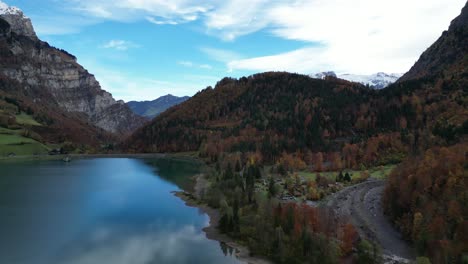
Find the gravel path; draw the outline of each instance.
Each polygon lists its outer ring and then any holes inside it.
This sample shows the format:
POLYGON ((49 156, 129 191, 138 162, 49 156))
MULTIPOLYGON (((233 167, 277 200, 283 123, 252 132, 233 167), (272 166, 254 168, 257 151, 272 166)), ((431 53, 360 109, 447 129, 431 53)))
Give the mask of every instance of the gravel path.
POLYGON ((341 216, 350 217, 353 224, 357 227, 359 234, 369 240, 376 242, 382 249, 385 263, 404 263, 414 259, 414 253, 412 249, 401 237, 400 233, 393 227, 388 219, 384 216, 381 201, 382 194, 384 189, 385 181, 379 180, 370 180, 353 186, 348 187, 329 197, 325 203, 341 216))

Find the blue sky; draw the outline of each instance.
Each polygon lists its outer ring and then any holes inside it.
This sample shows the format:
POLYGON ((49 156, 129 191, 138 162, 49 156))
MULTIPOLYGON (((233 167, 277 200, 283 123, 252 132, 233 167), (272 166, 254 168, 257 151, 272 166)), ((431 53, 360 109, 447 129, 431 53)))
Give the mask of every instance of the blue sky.
POLYGON ((339 73, 369 74, 381 71, 390 72, 406 72, 425 49, 437 39, 465 4, 465 0, 354 0, 284 0, 280 1, 254 0, 171 0, 9 0, 1 0, 7 4, 19 7, 32 19, 34 27, 40 38, 77 56, 80 63, 96 76, 102 87, 112 93, 116 99, 131 100, 150 100, 169 93, 176 95, 192 95, 226 76, 239 77, 259 72, 274 70, 306 73, 333 70, 339 73))

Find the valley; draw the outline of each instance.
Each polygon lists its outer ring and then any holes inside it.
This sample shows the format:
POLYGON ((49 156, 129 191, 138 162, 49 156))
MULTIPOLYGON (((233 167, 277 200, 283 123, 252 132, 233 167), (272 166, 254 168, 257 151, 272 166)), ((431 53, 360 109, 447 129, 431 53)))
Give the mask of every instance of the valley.
MULTIPOLYGON (((126 14, 123 20, 90 19, 83 29, 55 35, 44 34, 44 20, 36 24, 19 9, 0 2, 0 215, 0 262, 76 264, 102 263, 135 264, 164 263, 370 263, 465 264, 468 260, 468 162, 468 4, 405 74, 348 74, 346 64, 362 70, 361 61, 339 63, 341 57, 325 53, 305 63, 316 66, 295 71, 279 66, 271 71, 242 71, 249 65, 255 69, 264 61, 276 61, 276 56, 265 56, 249 59, 237 52, 200 45, 180 54, 194 57, 189 61, 174 56, 169 64, 170 51, 184 47, 200 33, 214 39, 218 32, 191 27, 217 5, 185 9, 182 18, 176 19, 167 13, 135 19, 132 15, 166 8, 156 3, 149 9, 112 4, 103 10, 80 5, 83 16, 126 14), (129 40, 117 39, 107 27, 113 25, 142 42, 149 40, 140 33, 150 26, 165 33, 147 46, 129 40), (53 43, 64 41, 85 59, 41 40, 43 35, 53 43), (169 32, 185 25, 190 25, 173 43, 169 32), (325 58, 336 64, 338 72, 320 72, 331 65, 321 62, 325 58), (218 80, 213 86, 198 87, 199 81, 218 80), (117 6, 134 11, 112 13, 117 6), (211 58, 210 64, 196 62, 204 56, 211 58), (104 69, 103 64, 115 66, 114 71, 104 69), (235 75, 218 79, 214 74, 235 75), (108 87, 120 86, 112 95, 108 87), (139 99, 125 102, 118 97, 139 99), (174 78, 173 83, 157 79, 174 78), (134 30, 133 23, 139 23, 141 28, 134 30), (96 76, 83 66, 96 70, 96 76), (124 83, 128 73, 132 80, 124 83), (171 94, 193 95, 180 97, 171 94)), ((249 45, 239 47, 254 53, 255 42, 275 39, 285 28, 272 31, 272 36, 248 35, 282 24, 277 20, 259 25, 259 29, 241 31, 249 45)), ((377 54, 388 52, 386 59, 397 65, 401 60, 383 48, 361 60, 367 62, 377 54)), ((238 35, 223 36, 222 46, 235 48, 238 35)), ((325 49, 328 44, 314 39, 310 53, 325 49)), ((300 51, 281 54, 297 64, 296 55, 308 56, 300 51)), ((387 33, 383 30, 372 30, 363 35, 369 38, 387 33)), ((294 64, 285 58, 278 65, 294 64)), ((300 40, 290 36, 282 41, 300 40)), ((227 23, 231 20, 213 16, 227 23)))

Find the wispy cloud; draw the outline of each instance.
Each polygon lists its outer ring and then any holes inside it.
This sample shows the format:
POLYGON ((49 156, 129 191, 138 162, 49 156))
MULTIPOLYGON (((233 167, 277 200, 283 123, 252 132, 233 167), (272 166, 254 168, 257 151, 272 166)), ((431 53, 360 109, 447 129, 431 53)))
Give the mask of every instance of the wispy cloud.
POLYGON ((85 241, 88 247, 78 247, 70 245, 66 245, 66 249, 73 248, 68 255, 64 256, 64 263, 77 264, 102 263, 108 263, 123 264, 127 263, 146 264, 159 262, 166 263, 189 263, 194 256, 185 253, 204 242, 204 234, 199 231, 193 226, 189 225, 172 232, 170 229, 158 232, 151 229, 143 233, 134 232, 128 234, 119 230, 106 227, 97 230, 85 241))
POLYGON ((154 77, 150 78, 131 73, 104 65, 93 59, 83 60, 79 62, 86 67, 89 71, 93 73, 103 89, 113 94, 114 98, 118 100, 131 101, 135 100, 139 101, 145 99, 154 99, 167 94, 172 94, 178 96, 191 96, 198 91, 203 89, 208 86, 213 86, 219 80, 218 76, 190 74, 186 75, 182 74, 178 76, 176 82, 169 77, 154 77))
POLYGON ((264 12, 264 23, 268 24, 272 33, 280 38, 307 42, 311 45, 299 49, 284 53, 232 61, 227 64, 232 70, 253 70, 257 71, 274 70, 285 70, 305 73, 315 71, 330 70, 368 74, 376 71, 399 72, 408 70, 421 53, 440 36, 441 32, 447 28, 451 19, 458 15, 465 0, 416 0, 408 2, 404 0, 386 1, 369 0, 347 1, 339 0, 317 1, 309 1, 303 0, 285 4, 273 5, 264 12))
POLYGON ((157 20, 156 18, 149 16, 145 18, 147 19, 146 20, 151 23, 158 25, 164 25, 166 24, 171 25, 175 25, 179 24, 179 22, 172 20, 157 20))
POLYGON ((190 68, 197 68, 209 70, 212 69, 212 66, 208 64, 198 64, 191 61, 178 61, 177 63, 182 66, 190 68))
POLYGON ((137 48, 141 46, 130 41, 120 40, 110 40, 110 41, 102 45, 103 48, 110 49, 114 49, 120 51, 125 51, 132 48, 137 48))
POLYGON ((231 61, 241 59, 243 56, 236 52, 229 50, 215 48, 207 47, 203 47, 199 49, 201 51, 207 55, 212 59, 219 62, 227 63, 231 61))
POLYGON ((227 41, 233 41, 238 37, 252 33, 267 27, 273 22, 273 18, 269 16, 269 10, 273 7, 279 5, 290 5, 294 1, 279 1, 257 0, 231 0, 229 1, 224 1, 214 9, 206 14, 204 22, 208 33, 227 41))
POLYGON ((188 22, 196 20, 203 14, 212 9, 214 0, 208 1, 180 0, 174 0, 170 1, 162 0, 116 0, 112 1, 104 0, 66 0, 68 3, 73 4, 75 9, 85 13, 91 16, 119 21, 129 21, 144 18, 149 21, 156 24, 167 24, 188 22))
POLYGON ((227 41, 235 41, 238 37, 263 30, 279 38, 302 41, 306 43, 304 48, 282 53, 259 57, 243 58, 231 52, 209 48, 201 49, 211 58, 226 63, 227 67, 233 70, 266 70, 271 69, 307 72, 329 69, 359 73, 367 73, 378 71, 400 72, 409 68, 417 58, 448 26, 451 19, 458 15, 466 0, 397 0, 393 1, 381 0, 359 0, 355 1, 337 0, 291 0, 279 1, 257 0, 200 1, 196 0, 175 0, 171 1, 159 0, 65 0, 73 5, 75 10, 94 19, 121 21, 129 21, 146 20, 155 24, 170 24, 174 25, 195 21, 200 21, 205 33, 227 41), (321 48, 316 48, 319 43, 321 48))

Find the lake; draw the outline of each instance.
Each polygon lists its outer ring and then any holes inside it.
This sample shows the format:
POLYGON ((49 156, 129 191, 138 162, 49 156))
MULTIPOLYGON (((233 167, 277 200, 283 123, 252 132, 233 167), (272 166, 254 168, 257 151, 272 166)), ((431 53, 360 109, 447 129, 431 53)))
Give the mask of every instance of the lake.
POLYGON ((19 264, 62 264, 129 263, 133 264, 160 263, 240 263, 232 254, 226 254, 219 242, 207 239, 202 229, 209 224, 209 217, 195 208, 189 207, 180 199, 174 196, 171 192, 189 188, 190 184, 189 178, 196 174, 199 166, 195 163, 165 159, 150 160, 123 158, 76 159, 69 163, 58 161, 36 161, 0 163, 0 263, 19 264))

